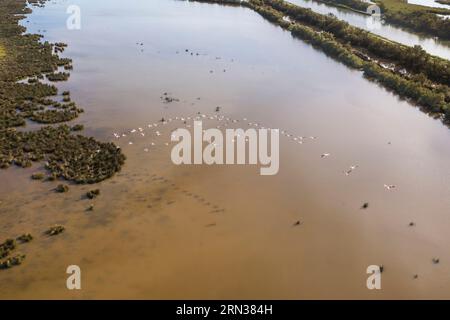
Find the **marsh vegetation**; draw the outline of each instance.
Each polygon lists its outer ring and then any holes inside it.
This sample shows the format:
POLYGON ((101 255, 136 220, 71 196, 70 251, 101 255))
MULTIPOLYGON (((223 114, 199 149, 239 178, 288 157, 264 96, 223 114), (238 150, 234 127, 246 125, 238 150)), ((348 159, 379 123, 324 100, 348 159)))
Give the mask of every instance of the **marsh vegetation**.
POLYGON ((33 238, 31 234, 23 234, 17 238, 17 240, 12 239, 8 239, 4 241, 4 242, 0 244, 0 259, 4 259, 0 261, 0 269, 8 269, 12 267, 20 265, 26 257, 23 253, 18 253, 12 256, 12 252, 18 247, 17 241, 21 243, 26 243, 30 242, 33 238))
POLYGON ((46 234, 49 236, 55 236, 59 234, 60 234, 65 231, 65 227, 61 225, 53 225, 55 226, 51 226, 45 233, 46 234))
MULTIPOLYGON (((26 29, 18 24, 30 10, 26 6, 26 0, 5 0, 0 3, 0 74, 0 168, 7 168, 11 165, 29 167, 34 162, 45 162, 49 175, 47 180, 62 178, 80 183, 95 183, 110 177, 122 167, 125 157, 113 143, 103 143, 91 138, 71 133, 83 130, 83 125, 68 126, 44 127, 34 131, 24 132, 17 131, 16 127, 25 126, 26 119, 43 124, 56 124, 73 120, 84 111, 71 100, 69 91, 63 93, 62 103, 56 101, 51 98, 59 93, 55 86, 39 82, 45 75, 49 81, 65 81, 70 77, 70 73, 57 71, 60 66, 69 71, 72 67, 72 59, 60 58, 57 54, 64 51, 66 44, 42 42, 42 35, 24 33, 26 29), (28 77, 27 83, 17 82, 28 77)), ((28 2, 40 6, 46 1, 32 0, 28 2)), ((37 180, 45 179, 41 173, 31 176, 37 180)))

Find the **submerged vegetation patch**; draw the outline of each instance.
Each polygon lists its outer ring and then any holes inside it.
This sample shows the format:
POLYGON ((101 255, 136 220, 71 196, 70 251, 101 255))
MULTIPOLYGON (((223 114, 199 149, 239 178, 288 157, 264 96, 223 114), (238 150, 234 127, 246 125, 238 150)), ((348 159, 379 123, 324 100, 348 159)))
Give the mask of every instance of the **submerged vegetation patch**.
POLYGON ((16 241, 13 239, 7 239, 6 241, 1 244, 0 245, 0 258, 3 258, 9 255, 11 251, 15 249, 16 247, 16 241))
MULTIPOLYGON (((18 247, 16 240, 12 239, 8 239, 0 244, 0 259, 0 269, 8 269, 14 266, 20 265, 26 257, 24 254, 18 253, 11 257, 12 252, 18 247)), ((18 242, 25 243, 29 242, 34 238, 29 234, 25 234, 18 237, 18 242)))
POLYGON ((0 131, 0 167, 6 168, 13 164, 24 167, 30 166, 33 161, 45 161, 45 166, 48 171, 57 177, 72 181, 79 183, 96 183, 111 177, 115 172, 119 171, 125 160, 125 156, 121 152, 113 143, 105 143, 99 142, 94 139, 79 135, 73 135, 70 127, 66 125, 54 127, 44 127, 37 131, 23 132, 19 132, 15 130, 8 130, 0 131))
POLYGON ((96 190, 91 190, 86 193, 86 197, 89 199, 93 199, 100 195, 100 190, 98 189, 94 189, 96 190))
POLYGON ((65 193, 69 191, 69 186, 68 186, 64 184, 60 184, 55 188, 55 192, 60 193, 65 193))
POLYGON ((48 80, 53 82, 60 81, 65 81, 69 79, 70 74, 65 72, 58 72, 60 73, 55 73, 47 74, 47 78, 48 80))
POLYGON ((21 265, 26 256, 25 254, 18 254, 5 260, 1 262, 0 263, 0 269, 8 269, 14 266, 21 265))
POLYGON ((51 227, 44 233, 50 236, 54 236, 60 234, 65 231, 65 227, 61 225, 55 225, 51 227))
MULTIPOLYGON (((7 168, 12 165, 28 167, 34 162, 45 162, 45 166, 49 173, 47 180, 62 178, 79 183, 95 183, 108 178, 121 169, 125 159, 123 153, 113 143, 105 143, 74 133, 84 129, 83 125, 61 125, 53 127, 41 127, 36 131, 19 132, 15 127, 26 126, 26 119, 42 124, 56 124, 75 120, 83 111, 70 98, 70 92, 63 92, 61 102, 54 100, 59 91, 55 86, 39 82, 45 77, 51 81, 65 81, 71 75, 67 72, 58 72, 58 68, 63 66, 66 71, 72 69, 72 59, 60 58, 57 53, 63 52, 67 45, 63 43, 42 42, 42 35, 24 33, 26 29, 18 24, 30 11, 25 0, 1 0, 0 5, 0 168, 7 168)), ((43 6, 44 0, 28 0, 33 5, 43 6)), ((43 181, 44 175, 36 173, 31 178, 43 181)))
MULTIPOLYGON (((18 253, 14 254, 15 250, 21 245, 31 242, 35 238, 29 233, 25 233, 14 239, 11 238, 6 240, 0 244, 0 270, 9 269, 15 266, 21 265, 26 257, 26 255, 22 253, 18 253)), ((54 225, 48 229, 45 233, 46 235, 53 236, 61 233, 66 229, 60 225, 54 225)))
POLYGON ((75 110, 62 110, 64 111, 56 110, 43 110, 45 111, 41 111, 33 113, 30 119, 39 123, 49 124, 69 121, 74 119, 77 118, 79 113, 75 110))
POLYGON ((42 173, 36 173, 32 174, 31 178, 34 180, 43 180, 45 177, 46 176, 42 173))
POLYGON ((25 243, 29 242, 33 240, 33 236, 29 233, 25 233, 27 234, 24 234, 18 237, 17 240, 21 242, 21 243, 25 243))

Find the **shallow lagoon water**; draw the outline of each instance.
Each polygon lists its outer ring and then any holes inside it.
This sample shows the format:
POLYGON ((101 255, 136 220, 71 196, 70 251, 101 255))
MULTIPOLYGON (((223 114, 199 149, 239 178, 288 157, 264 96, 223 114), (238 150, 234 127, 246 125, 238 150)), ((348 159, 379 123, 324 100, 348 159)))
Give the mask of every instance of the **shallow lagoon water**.
MULTIPOLYGON (((122 147, 128 159, 121 173, 99 185, 102 195, 93 201, 82 199, 91 186, 71 186, 70 192, 62 195, 52 192, 53 184, 30 181, 29 177, 39 166, 28 169, 13 168, 0 172, 0 232, 4 238, 31 231, 36 240, 20 248, 28 255, 24 265, 0 273, 1 298, 428 298, 449 298, 450 268, 448 252, 450 220, 450 130, 414 107, 304 43, 247 9, 167 0, 98 1, 78 0, 70 3, 80 5, 82 12, 82 30, 70 31, 65 28, 67 2, 57 1, 33 12, 27 25, 30 31, 45 30, 46 40, 67 42, 69 46, 64 54, 74 59, 74 69, 69 81, 60 85, 61 90, 70 89, 73 99, 87 111, 75 123, 84 123, 87 133, 105 141, 114 141, 122 147), (214 115, 217 106, 222 107, 218 114, 245 122, 256 122, 306 137, 316 136, 300 145, 285 136, 281 137, 279 174, 263 178, 256 166, 174 166, 170 160, 170 129, 182 124, 178 121, 160 128, 161 137, 150 129, 144 138, 138 135, 115 139, 112 133, 129 131, 169 118, 194 116, 198 112, 214 115), (384 264, 381 292, 366 290, 366 268, 373 264, 384 264), (80 265, 83 290, 75 292, 65 289, 66 267, 72 264, 80 265), (42 232, 55 223, 65 224, 66 232, 54 238, 45 237, 42 232), (181 101, 165 104, 160 98, 165 91, 181 101), (343 172, 356 163, 359 167, 348 177, 343 172), (397 185, 395 190, 385 190, 384 183, 397 185), (85 210, 92 202, 96 206, 92 213, 85 210), (365 201, 370 203, 368 210, 359 209, 365 201), (442 263, 433 265, 432 257, 439 257, 442 263), (323 160, 320 155, 326 152, 332 154, 323 160), (304 223, 300 226, 292 226, 298 220, 304 223)), ((214 119, 205 124, 216 126, 214 119)))

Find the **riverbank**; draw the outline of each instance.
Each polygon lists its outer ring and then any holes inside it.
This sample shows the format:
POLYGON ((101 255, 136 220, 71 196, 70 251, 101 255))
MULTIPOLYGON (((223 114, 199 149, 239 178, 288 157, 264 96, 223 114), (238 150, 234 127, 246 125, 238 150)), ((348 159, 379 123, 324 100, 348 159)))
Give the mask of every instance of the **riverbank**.
MULTIPOLYGON (((450 40, 450 21, 441 18, 437 15, 450 15, 450 9, 442 8, 428 7, 420 5, 412 4, 399 0, 376 0, 375 2, 381 9, 381 13, 385 22, 397 26, 404 28, 407 30, 435 38, 436 37, 442 40, 450 40)), ((356 0, 313 0, 315 1, 338 7, 350 9, 356 12, 365 13, 371 4, 369 3, 356 0)))

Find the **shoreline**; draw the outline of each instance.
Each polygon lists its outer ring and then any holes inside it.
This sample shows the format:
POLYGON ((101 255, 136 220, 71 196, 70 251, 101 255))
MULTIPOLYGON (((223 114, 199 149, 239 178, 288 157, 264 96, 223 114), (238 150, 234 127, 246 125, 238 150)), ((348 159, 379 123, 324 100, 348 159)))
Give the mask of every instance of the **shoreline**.
MULTIPOLYGON (((380 6, 382 13, 387 23, 424 36, 438 37, 442 41, 450 41, 450 33, 442 31, 447 29, 448 23, 442 21, 436 17, 437 14, 450 15, 450 8, 437 8, 420 5, 405 3, 395 0, 379 0, 374 1, 376 5, 380 6), (427 25, 431 19, 436 24, 442 24, 439 26, 432 28, 427 25)), ((370 5, 370 3, 351 0, 311 0, 321 3, 340 8, 339 7, 363 14, 368 14, 361 9, 367 9, 370 5)))

